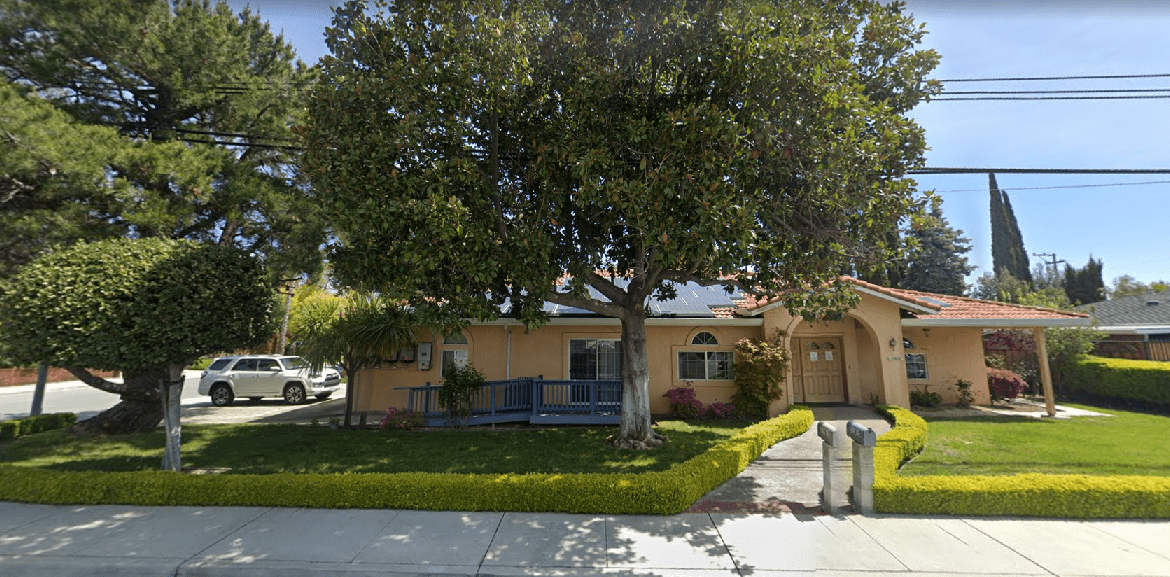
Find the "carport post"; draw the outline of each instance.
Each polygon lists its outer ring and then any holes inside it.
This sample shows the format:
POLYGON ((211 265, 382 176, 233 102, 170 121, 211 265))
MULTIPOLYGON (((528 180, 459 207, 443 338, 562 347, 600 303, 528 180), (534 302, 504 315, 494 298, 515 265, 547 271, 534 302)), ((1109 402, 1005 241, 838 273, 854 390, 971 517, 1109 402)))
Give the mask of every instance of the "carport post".
POLYGON ((1046 347, 1046 336, 1044 327, 1033 327, 1034 341, 1036 345, 1038 360, 1040 371, 1040 378, 1045 401, 1046 411, 1047 417, 1055 417, 1055 412, 1054 392, 1047 352, 1046 347))
POLYGON ((863 514, 870 514, 874 512, 873 499, 874 464, 873 453, 876 442, 876 433, 872 428, 866 427, 854 421, 849 421, 847 425, 847 434, 854 442, 852 452, 852 463, 853 481, 852 494, 854 511, 863 514))
POLYGON ((838 505, 835 500, 833 486, 834 488, 835 471, 838 451, 840 446, 844 444, 842 437, 833 425, 825 422, 818 422, 817 431, 818 436, 823 440, 822 449, 823 482, 822 499, 824 513, 834 514, 837 512, 838 505))

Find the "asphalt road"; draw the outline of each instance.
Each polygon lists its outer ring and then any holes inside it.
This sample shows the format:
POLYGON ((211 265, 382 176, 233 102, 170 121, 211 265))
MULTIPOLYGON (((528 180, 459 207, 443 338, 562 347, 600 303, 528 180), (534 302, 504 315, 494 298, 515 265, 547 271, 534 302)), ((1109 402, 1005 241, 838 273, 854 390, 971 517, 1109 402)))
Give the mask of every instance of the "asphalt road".
MULTIPOLYGON (((198 395, 199 371, 187 371, 181 399, 182 407, 182 423, 187 424, 209 423, 280 422, 310 422, 314 419, 325 423, 332 417, 342 415, 344 410, 344 387, 326 401, 313 400, 303 405, 289 405, 281 399, 265 399, 255 402, 240 399, 228 407, 214 407, 208 397, 198 395)), ((76 381, 47 384, 43 407, 43 413, 74 412, 82 420, 92 417, 118 403, 118 397, 76 381)), ((0 387, 0 420, 24 417, 30 414, 33 394, 33 386, 0 387)))

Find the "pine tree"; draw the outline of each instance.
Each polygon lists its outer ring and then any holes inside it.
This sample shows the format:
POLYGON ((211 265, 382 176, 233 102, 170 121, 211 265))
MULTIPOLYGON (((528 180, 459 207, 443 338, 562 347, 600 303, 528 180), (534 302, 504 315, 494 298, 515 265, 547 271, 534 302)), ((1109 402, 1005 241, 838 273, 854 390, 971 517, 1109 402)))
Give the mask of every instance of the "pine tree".
POLYGON ((1102 275, 1102 260, 1094 260, 1091 255, 1088 262, 1083 268, 1075 268, 1070 265, 1066 265, 1065 274, 1065 292, 1069 300, 1075 304, 1086 304, 1100 301, 1105 298, 1105 287, 1102 275))
POLYGON ((922 224, 914 226, 909 236, 917 242, 911 250, 905 276, 900 286, 904 288, 960 296, 968 290, 963 278, 974 269, 963 255, 971 251, 970 240, 962 236, 962 231, 951 228, 941 209, 942 199, 937 197, 932 200, 930 212, 922 224))
POLYGON ((999 275, 1005 272, 1015 278, 1031 284, 1032 280, 1029 259, 1023 243, 1022 235, 1020 231, 1006 191, 999 189, 994 174, 989 172, 990 214, 992 233, 992 250, 994 274, 999 275))

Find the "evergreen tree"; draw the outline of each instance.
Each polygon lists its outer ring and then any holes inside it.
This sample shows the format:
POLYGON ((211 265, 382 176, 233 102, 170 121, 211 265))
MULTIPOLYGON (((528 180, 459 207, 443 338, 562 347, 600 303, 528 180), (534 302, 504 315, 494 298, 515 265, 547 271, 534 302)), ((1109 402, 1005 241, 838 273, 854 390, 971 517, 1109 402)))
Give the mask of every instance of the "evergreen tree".
POLYGON ((989 172, 990 216, 992 235, 992 247, 993 267, 996 275, 1005 270, 1014 278, 1032 284, 1032 279, 1029 260, 1023 242, 1022 235, 1020 231, 1006 191, 999 189, 994 174, 989 172))
POLYGON ((899 286, 909 289, 951 295, 962 295, 968 290, 963 278, 974 269, 963 255, 971 251, 970 240, 962 236, 962 231, 951 228, 941 209, 942 199, 935 196, 931 201, 931 210, 923 222, 914 225, 909 235, 917 244, 911 249, 905 277, 899 286))
MULTIPOLYGON (((82 3, 76 0, 0 0, 0 78, 19 88, 23 96, 49 104, 68 115, 74 127, 105 126, 121 137, 119 143, 108 138, 108 132, 85 129, 70 140, 87 139, 76 153, 88 155, 123 193, 112 193, 106 182, 62 183, 62 178, 41 178, 42 187, 20 189, 20 203, 5 203, 1 227, 18 235, 7 240, 22 250, 16 261, 26 261, 44 248, 37 240, 40 230, 23 224, 66 200, 86 209, 54 212, 65 228, 54 230, 54 240, 96 239, 112 235, 182 239, 239 247, 262 258, 276 276, 320 272, 324 228, 290 149, 293 128, 303 111, 301 93, 310 86, 312 71, 296 59, 292 47, 247 9, 235 15, 226 4, 199 0, 109 0, 82 3)), ((30 166, 43 166, 47 175, 67 168, 57 152, 72 143, 38 147, 35 130, 16 143, 30 166)), ((67 120, 41 112, 57 126, 67 120)))
POLYGON ((1102 260, 1094 260, 1091 255, 1088 262, 1083 268, 1075 268, 1070 265, 1066 265, 1064 291, 1070 302, 1076 305, 1097 302, 1105 299, 1105 287, 1102 275, 1102 260))

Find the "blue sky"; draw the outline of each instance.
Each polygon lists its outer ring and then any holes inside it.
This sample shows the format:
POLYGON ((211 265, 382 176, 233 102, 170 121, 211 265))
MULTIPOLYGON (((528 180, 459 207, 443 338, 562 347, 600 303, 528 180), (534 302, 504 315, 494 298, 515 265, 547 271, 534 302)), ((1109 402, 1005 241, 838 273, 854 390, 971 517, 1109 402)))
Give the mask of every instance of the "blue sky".
MULTIPOLYGON (((908 8, 929 32, 922 47, 936 49, 943 58, 933 77, 940 79, 1152 74, 1170 73, 1170 2, 1123 0, 1095 2, 1084 0, 910 0, 908 8)), ((911 112, 927 132, 927 165, 938 167, 1101 168, 1169 168, 1170 99, 1129 100, 929 102, 911 112)), ((1105 282, 1125 273, 1145 282, 1170 278, 1170 175, 997 175, 998 184, 1009 193, 1029 253, 1052 253, 1076 266, 1083 266, 1091 255, 1104 261, 1105 282)), ((991 270, 988 181, 985 174, 966 175, 925 175, 916 177, 920 190, 934 189, 944 198, 944 215, 972 241, 971 261, 983 272, 991 270)), ((313 64, 324 53, 323 30, 331 21, 330 7, 341 2, 328 0, 228 0, 236 11, 248 4, 295 46, 301 59, 313 64)), ((947 90, 1038 90, 1170 88, 1169 77, 1135 80, 1070 80, 1066 81, 949 83, 947 90)))

